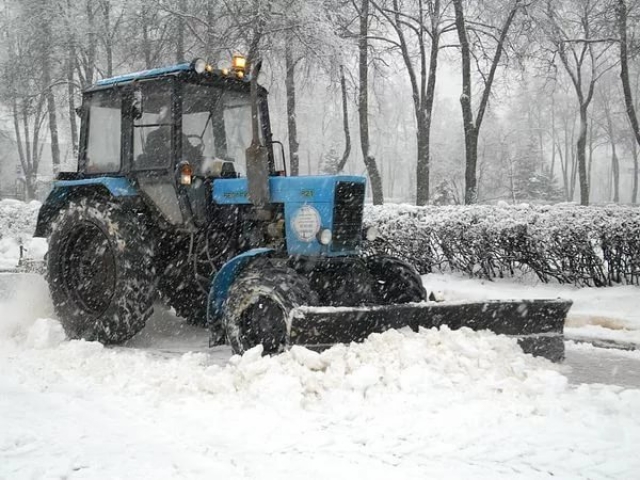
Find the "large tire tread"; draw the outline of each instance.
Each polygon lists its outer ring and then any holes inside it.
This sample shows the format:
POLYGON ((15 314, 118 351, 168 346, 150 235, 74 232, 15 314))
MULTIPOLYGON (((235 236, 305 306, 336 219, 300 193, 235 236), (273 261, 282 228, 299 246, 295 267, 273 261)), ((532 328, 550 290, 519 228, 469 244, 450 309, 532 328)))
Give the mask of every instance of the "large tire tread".
POLYGON ((74 339, 96 340, 104 344, 118 344, 130 339, 142 329, 153 311, 153 302, 156 295, 154 266, 153 262, 154 242, 146 227, 142 214, 127 208, 119 202, 97 198, 83 198, 68 205, 59 215, 53 224, 49 242, 47 278, 54 307, 68 337, 74 339), (82 224, 90 224, 99 229, 106 238, 115 263, 115 284, 114 291, 105 309, 100 312, 90 311, 76 301, 65 286, 65 261, 72 263, 73 259, 66 260, 60 257, 66 253, 65 243, 82 224))
MULTIPOLYGON (((318 295, 311 288, 307 279, 291 268, 280 265, 270 260, 260 259, 246 269, 234 283, 229 290, 228 296, 224 306, 223 323, 228 343, 236 354, 242 354, 250 348, 256 346, 259 342, 248 340, 243 325, 243 314, 261 298, 266 298, 278 305, 280 317, 277 322, 286 324, 292 309, 299 306, 318 304, 318 295)), ((264 353, 269 354, 278 353, 289 346, 289 339, 286 335, 282 340, 280 345, 269 348, 265 345, 264 353)))
POLYGON ((374 282, 372 290, 378 302, 383 305, 398 304, 416 302, 421 302, 427 300, 427 294, 420 276, 414 267, 397 257, 383 255, 369 257, 367 260, 369 270, 374 282))

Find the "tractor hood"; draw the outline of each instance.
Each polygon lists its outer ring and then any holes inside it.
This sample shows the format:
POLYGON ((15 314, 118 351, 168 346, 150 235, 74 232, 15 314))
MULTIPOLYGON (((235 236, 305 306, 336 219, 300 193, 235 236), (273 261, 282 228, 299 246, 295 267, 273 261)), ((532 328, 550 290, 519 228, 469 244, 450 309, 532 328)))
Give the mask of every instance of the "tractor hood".
MULTIPOLYGON (((284 205, 287 246, 288 255, 321 255, 334 256, 351 254, 357 250, 362 234, 362 218, 365 193, 365 177, 338 175, 332 176, 273 177, 269 178, 270 203, 284 205), (327 246, 320 243, 319 234, 327 229, 331 231, 331 241, 327 246)), ((247 178, 237 179, 216 179, 213 184, 213 203, 229 205, 250 205, 247 178)))

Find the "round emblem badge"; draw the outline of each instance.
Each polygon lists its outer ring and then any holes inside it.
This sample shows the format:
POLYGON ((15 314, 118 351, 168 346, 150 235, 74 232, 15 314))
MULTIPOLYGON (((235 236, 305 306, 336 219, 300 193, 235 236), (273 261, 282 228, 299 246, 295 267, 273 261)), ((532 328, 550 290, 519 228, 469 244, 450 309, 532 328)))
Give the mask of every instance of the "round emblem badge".
POLYGON ((316 238, 321 226, 320 213, 313 207, 308 205, 304 205, 295 213, 292 222, 292 227, 300 241, 310 242, 316 238))

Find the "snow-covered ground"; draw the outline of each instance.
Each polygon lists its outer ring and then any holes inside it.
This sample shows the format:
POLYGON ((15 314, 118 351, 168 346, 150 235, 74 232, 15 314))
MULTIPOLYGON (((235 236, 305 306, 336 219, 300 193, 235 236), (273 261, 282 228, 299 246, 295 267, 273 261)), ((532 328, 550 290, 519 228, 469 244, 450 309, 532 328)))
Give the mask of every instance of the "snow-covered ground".
POLYGON ((22 325, 0 341, 0 478, 211 478, 222 474, 226 478, 541 478, 636 478, 640 463, 635 452, 640 440, 640 391, 600 385, 571 386, 554 365, 523 355, 511 339, 467 331, 390 332, 374 336, 362 345, 338 346, 319 355, 299 348, 275 358, 261 358, 257 350, 218 366, 219 354, 189 353, 171 358, 135 349, 106 349, 95 343, 65 341, 58 322, 41 318, 28 326, 22 325))
MULTIPOLYGON (((60 324, 54 318, 45 282, 40 275, 0 274, 0 479, 198 479, 222 477, 227 479, 426 478, 456 479, 541 478, 637 479, 640 471, 640 389, 623 386, 640 384, 616 380, 619 370, 638 368, 640 352, 609 353, 587 345, 568 343, 567 358, 583 358, 580 370, 524 355, 512 339, 484 332, 458 331, 389 332, 371 337, 362 344, 337 346, 320 354, 297 348, 274 358, 262 358, 259 351, 250 351, 243 357, 232 357, 227 348, 208 349, 206 334, 160 309, 142 333, 123 346, 109 349, 95 343, 65 340, 60 324), (605 368, 603 384, 592 384, 597 366, 605 368)), ((600 328, 631 342, 640 326, 634 304, 640 290, 632 287, 587 290, 519 282, 483 282, 455 276, 428 275, 424 284, 450 298, 484 298, 568 296, 575 302, 569 322, 571 329, 600 328)), ((19 238, 0 223, 4 239, 19 238)))
MULTIPOLYGON (((105 349, 100 344, 65 340, 59 323, 53 320, 44 280, 36 275, 0 276, 0 479, 64 478, 77 479, 147 478, 151 479, 258 478, 381 478, 583 478, 636 479, 640 464, 636 452, 640 439, 640 390, 611 385, 569 383, 567 368, 522 354, 514 340, 484 332, 458 331, 392 332, 372 336, 365 344, 335 347, 320 354, 297 348, 275 358, 261 358, 257 350, 236 358, 226 348, 206 349, 206 334, 161 310, 142 333, 123 347, 105 349)), ((597 357, 602 349, 570 344, 568 352, 597 357)), ((637 362, 639 352, 622 352, 637 362)))

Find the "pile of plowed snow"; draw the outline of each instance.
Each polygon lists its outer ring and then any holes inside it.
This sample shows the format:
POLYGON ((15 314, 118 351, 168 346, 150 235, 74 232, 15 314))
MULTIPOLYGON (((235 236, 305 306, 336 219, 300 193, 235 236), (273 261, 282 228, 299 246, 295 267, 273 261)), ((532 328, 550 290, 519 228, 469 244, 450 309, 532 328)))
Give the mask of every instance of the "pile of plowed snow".
MULTIPOLYGON (((51 372, 56 377, 62 372, 83 377, 89 382, 116 387, 123 393, 130 389, 136 392, 148 386, 151 393, 154 386, 162 385, 162 395, 190 393, 235 395, 265 401, 275 398, 303 408, 319 402, 338 402, 342 399, 358 403, 392 394, 428 397, 438 390, 459 390, 506 394, 532 394, 560 392, 566 389, 567 382, 553 364, 524 354, 512 338, 464 329, 452 331, 445 327, 416 333, 408 329, 371 335, 365 343, 337 346, 319 353, 298 346, 278 356, 264 357, 260 346, 241 356, 232 356, 227 364, 221 365, 206 353, 191 353, 171 359, 157 357, 153 352, 106 348, 97 342, 67 341, 59 321, 39 318, 28 328, 14 330, 9 337, 25 361, 33 360, 47 365, 43 373, 51 372)), ((42 381, 52 380, 44 375, 42 381)))
POLYGON ((370 336, 365 343, 334 347, 318 354, 299 347, 274 357, 262 357, 259 347, 222 363, 209 353, 192 353, 169 358, 147 351, 105 347, 94 342, 66 341, 58 321, 41 319, 0 338, 0 409, 0 418, 9 419, 0 431, 1 473, 7 472, 8 478, 31 478, 45 471, 64 476, 83 468, 83 478, 210 478, 213 471, 228 478, 513 478, 514 472, 525 479, 546 477, 631 478, 640 466, 635 451, 640 440, 640 391, 598 385, 571 387, 555 365, 523 354, 513 339, 467 330, 391 331, 370 336), (27 456, 14 453, 28 449, 27 456))

